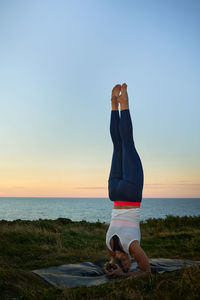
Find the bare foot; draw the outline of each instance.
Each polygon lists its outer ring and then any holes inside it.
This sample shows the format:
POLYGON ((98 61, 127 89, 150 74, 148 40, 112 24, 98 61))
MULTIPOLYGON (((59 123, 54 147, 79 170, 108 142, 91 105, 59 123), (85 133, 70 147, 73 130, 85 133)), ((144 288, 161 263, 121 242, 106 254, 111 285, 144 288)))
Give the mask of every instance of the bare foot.
POLYGON ((118 84, 117 85, 116 84, 112 90, 111 100, 112 104, 112 110, 118 110, 118 98, 121 90, 121 86, 122 85, 118 84))
POLYGON ((125 83, 123 83, 121 87, 121 94, 117 99, 120 104, 120 110, 130 109, 129 108, 128 98, 127 89, 127 84, 125 83))

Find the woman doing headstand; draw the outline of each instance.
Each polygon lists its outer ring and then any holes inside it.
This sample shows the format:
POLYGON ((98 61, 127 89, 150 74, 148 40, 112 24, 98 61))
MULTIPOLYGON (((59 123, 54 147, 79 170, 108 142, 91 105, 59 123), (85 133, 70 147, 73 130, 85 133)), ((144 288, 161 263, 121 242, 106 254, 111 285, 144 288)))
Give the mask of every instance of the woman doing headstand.
POLYGON ((114 202, 110 225, 106 234, 106 248, 111 258, 110 262, 105 264, 105 272, 109 275, 129 275, 136 276, 145 273, 150 273, 151 271, 150 265, 147 256, 140 246, 140 240, 141 236, 140 231, 140 207, 142 198, 143 182, 143 170, 141 161, 134 144, 132 123, 129 108, 127 89, 125 82, 122 86, 118 84, 113 88, 111 100, 112 106, 110 125, 110 133, 114 148, 113 153, 110 173, 108 183, 109 199, 114 202), (135 259, 140 269, 133 272, 129 272, 131 264, 130 258, 132 257, 135 259), (119 117, 118 104, 120 104, 120 115, 119 117))

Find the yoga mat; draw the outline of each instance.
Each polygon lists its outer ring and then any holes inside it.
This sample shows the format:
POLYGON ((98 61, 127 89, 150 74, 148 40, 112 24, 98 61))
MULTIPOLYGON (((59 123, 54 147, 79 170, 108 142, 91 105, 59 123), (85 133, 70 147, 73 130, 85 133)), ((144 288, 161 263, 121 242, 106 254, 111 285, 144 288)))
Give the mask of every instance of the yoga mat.
MULTIPOLYGON (((70 264, 66 264, 39 269, 30 271, 38 275, 52 285, 60 289, 65 288, 70 288, 84 285, 88 287, 102 284, 114 279, 106 275, 103 268, 105 262, 81 262, 83 263, 70 264)), ((161 274, 165 272, 170 272, 181 268, 188 267, 194 264, 200 264, 200 261, 196 261, 176 259, 156 258, 154 259, 149 259, 150 264, 152 273, 157 272, 161 274)), ((138 270, 137 264, 135 260, 131 258, 131 266, 130 271, 138 270)))

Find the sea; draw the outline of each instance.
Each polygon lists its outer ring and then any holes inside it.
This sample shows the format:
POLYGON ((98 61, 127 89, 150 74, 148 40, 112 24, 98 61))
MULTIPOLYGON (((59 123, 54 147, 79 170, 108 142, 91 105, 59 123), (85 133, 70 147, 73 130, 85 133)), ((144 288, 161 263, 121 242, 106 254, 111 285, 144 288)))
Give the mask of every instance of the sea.
MULTIPOLYGON (((19 219, 24 220, 54 219, 61 218, 67 218, 73 221, 80 221, 84 220, 90 222, 104 222, 109 224, 110 220, 113 203, 109 198, 75 198, 37 197, 0 197, 0 220, 6 220, 11 221, 19 219)), ((200 198, 143 198, 141 205, 141 213, 140 220, 144 221, 150 218, 165 218, 169 215, 174 216, 200 216, 200 198)))

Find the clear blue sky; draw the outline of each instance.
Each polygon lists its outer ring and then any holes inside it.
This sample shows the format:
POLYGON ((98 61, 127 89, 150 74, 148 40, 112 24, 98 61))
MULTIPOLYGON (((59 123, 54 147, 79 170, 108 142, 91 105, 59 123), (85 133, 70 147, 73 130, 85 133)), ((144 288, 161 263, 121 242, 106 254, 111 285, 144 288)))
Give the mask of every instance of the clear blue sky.
POLYGON ((110 98, 112 87, 118 83, 127 83, 136 147, 142 160, 145 177, 144 196, 148 197, 200 197, 200 75, 200 2, 192 0, 184 1, 147 1, 118 1, 79 1, 6 1, 0 1, 0 137, 1 141, 0 156, 0 196, 107 196, 107 181, 113 149, 109 133, 110 109, 110 98))

